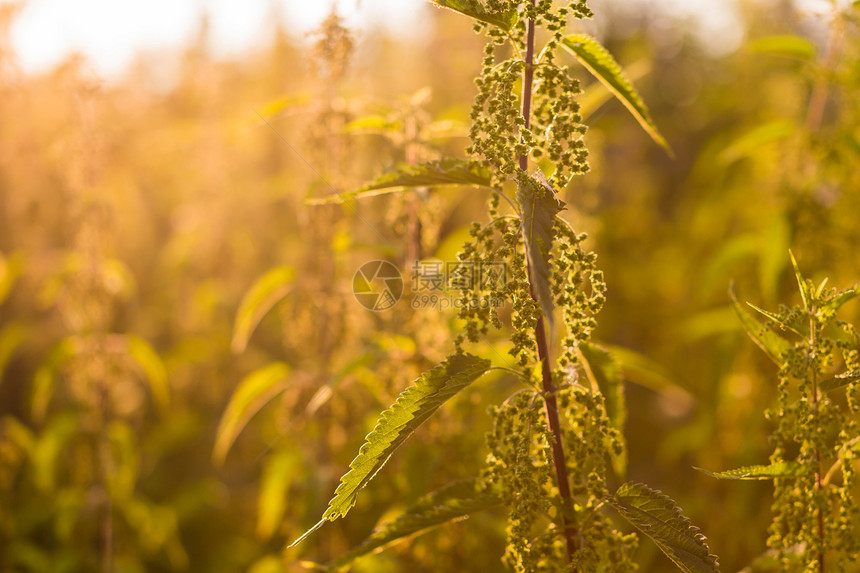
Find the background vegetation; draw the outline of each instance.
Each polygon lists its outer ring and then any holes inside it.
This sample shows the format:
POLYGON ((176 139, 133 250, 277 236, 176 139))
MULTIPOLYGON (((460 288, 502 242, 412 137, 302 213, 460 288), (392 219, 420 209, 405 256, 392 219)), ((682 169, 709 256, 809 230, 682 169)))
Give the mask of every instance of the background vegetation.
MULTIPOLYGON (((159 81, 159 60, 141 58, 123 81, 103 84, 78 57, 48 74, 24 75, 0 42, 0 571, 250 571, 254 573, 303 570, 300 560, 329 561, 362 540, 380 520, 438 486, 474 474, 486 455, 487 403, 499 403, 517 387, 514 379, 499 375, 467 390, 426 424, 362 495, 354 512, 286 553, 282 548, 317 521, 334 487, 379 414, 415 377, 447 355, 458 326, 453 310, 413 309, 402 303, 386 313, 369 313, 352 298, 352 275, 365 260, 388 259, 409 274, 411 260, 432 256, 453 261, 471 221, 483 215, 486 194, 464 188, 382 196, 339 205, 307 205, 332 193, 353 190, 398 163, 463 155, 481 45, 464 18, 427 7, 429 37, 415 44, 371 30, 356 36, 330 17, 311 38, 281 30, 268 46, 235 62, 212 57, 205 25, 179 58, 181 71, 169 87, 159 81), (258 284, 257 315, 238 310, 253 284, 258 284), (230 401, 240 383, 247 390, 245 407, 230 401)), ((845 288, 860 279, 860 97, 860 7, 855 3, 822 19, 805 16, 787 2, 741 3, 745 43, 727 55, 703 43, 686 22, 652 10, 594 3, 601 40, 627 69, 677 156, 670 159, 588 76, 582 75, 591 171, 562 192, 569 221, 589 236, 610 290, 595 337, 605 344, 626 349, 628 478, 668 492, 703 531, 726 572, 740 570, 765 550, 772 488, 769 482, 722 482, 697 472, 693 466, 717 470, 765 462, 771 450, 764 411, 777 399, 776 367, 746 338, 726 294, 732 280, 739 298, 769 309, 799 300, 787 252, 791 247, 807 277, 845 288)), ((489 511, 358 561, 356 571, 499 570, 505 541, 502 520, 489 511)), ((653 545, 642 542, 638 561, 645 572, 674 570, 653 545)), ((847 303, 841 317, 858 324, 860 304, 847 303)), ((506 347, 490 343, 484 353, 504 362, 506 347)), ((0 12, 0 31, 9 28, 14 12, 0 12)))

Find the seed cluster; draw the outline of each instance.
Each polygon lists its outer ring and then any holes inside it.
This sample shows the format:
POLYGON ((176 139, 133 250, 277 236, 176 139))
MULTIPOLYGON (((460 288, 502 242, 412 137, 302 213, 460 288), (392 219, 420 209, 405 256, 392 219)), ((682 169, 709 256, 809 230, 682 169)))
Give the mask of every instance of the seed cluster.
POLYGON ((854 495, 857 485, 855 465, 860 443, 858 388, 856 381, 848 384, 842 401, 838 392, 824 392, 821 383, 829 377, 840 362, 848 374, 860 372, 858 349, 860 339, 852 325, 833 319, 837 305, 831 303, 840 293, 815 294, 809 282, 806 289, 811 297, 804 306, 780 309, 778 323, 791 326, 801 337, 782 357, 784 363, 779 372, 778 403, 765 413, 778 427, 771 437, 774 449, 771 459, 772 463, 795 462, 804 467, 801 477, 776 478, 773 506, 774 517, 770 530, 769 545, 778 551, 786 571, 798 558, 805 571, 819 571, 819 556, 824 556, 828 571, 845 571, 860 556, 860 538, 857 521, 860 509, 854 495))

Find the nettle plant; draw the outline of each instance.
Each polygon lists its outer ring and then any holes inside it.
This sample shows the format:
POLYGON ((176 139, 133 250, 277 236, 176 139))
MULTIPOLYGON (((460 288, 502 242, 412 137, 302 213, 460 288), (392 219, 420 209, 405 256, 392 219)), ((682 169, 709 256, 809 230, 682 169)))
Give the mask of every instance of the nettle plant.
POLYGON ((762 324, 732 296, 735 310, 748 334, 779 367, 777 402, 765 414, 776 428, 770 437, 773 449, 769 464, 750 466, 723 472, 704 472, 720 479, 747 480, 772 480, 774 485, 773 516, 768 543, 771 549, 751 566, 752 571, 812 572, 845 571, 860 558, 860 509, 856 497, 856 461, 860 452, 860 427, 857 420, 860 407, 860 338, 853 325, 835 317, 837 311, 847 302, 860 295, 860 284, 846 290, 826 289, 827 278, 818 285, 803 276, 792 254, 791 259, 801 295, 801 305, 781 308, 775 313, 748 303, 750 307, 765 317, 769 324, 762 324))
POLYGON ((597 41, 583 34, 565 36, 569 20, 592 15, 582 0, 555 6, 552 1, 470 0, 436 0, 435 4, 469 16, 488 39, 471 118, 469 160, 445 159, 406 166, 344 196, 351 200, 389 190, 451 184, 489 187, 488 224, 473 224, 472 238, 459 255, 463 274, 483 263, 505 263, 508 277, 504 282, 471 281, 459 308, 465 327, 454 341, 454 352, 436 367, 422 374, 382 415, 341 482, 320 521, 292 545, 297 544, 328 521, 344 517, 354 505, 358 491, 369 483, 391 456, 444 403, 492 369, 504 368, 519 378, 525 386, 491 411, 495 421, 487 439, 489 454, 485 465, 473 479, 457 482, 427 495, 403 514, 381 527, 355 549, 321 569, 336 569, 397 540, 492 507, 504 506, 508 512, 506 566, 515 571, 633 571, 637 536, 620 530, 607 512, 610 507, 653 541, 681 570, 693 572, 718 571, 717 560, 700 534, 670 498, 641 483, 626 483, 610 492, 610 464, 620 476, 625 467, 624 405, 618 365, 608 352, 589 341, 607 290, 595 254, 584 249, 585 234, 576 233, 560 215, 564 207, 556 192, 588 169, 577 96, 580 85, 556 59, 562 49, 572 54, 631 111, 653 139, 668 149, 641 100, 612 57, 597 41), (509 327, 517 368, 493 367, 490 359, 466 351, 496 329, 509 327), (469 302, 504 298, 512 309, 508 326, 494 306, 469 302), (538 164, 530 171, 529 158, 538 164), (538 51, 538 32, 543 44, 538 51))

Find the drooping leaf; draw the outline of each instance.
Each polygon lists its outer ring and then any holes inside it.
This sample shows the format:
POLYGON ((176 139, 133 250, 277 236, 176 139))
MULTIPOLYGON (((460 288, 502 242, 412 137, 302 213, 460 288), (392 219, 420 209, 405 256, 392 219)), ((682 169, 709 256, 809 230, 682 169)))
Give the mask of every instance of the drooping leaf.
POLYGON ((23 265, 23 256, 17 253, 15 253, 7 257, 0 251, 0 303, 2 303, 8 296, 21 273, 23 265))
MULTIPOLYGON (((619 435, 623 435, 627 412, 626 407, 621 366, 618 360, 606 349, 591 343, 581 343, 578 348, 581 357, 584 361, 585 370, 593 384, 597 386, 604 398, 606 406, 607 414, 613 427, 619 431, 619 435)), ((624 475, 626 468, 626 450, 618 455, 614 450, 610 450, 614 469, 618 475, 624 475)))
POLYGON ((849 371, 825 380, 820 383, 819 388, 823 391, 829 391, 843 387, 860 379, 860 371, 849 371))
POLYGON ((348 565, 361 556, 381 549, 393 543, 423 532, 435 527, 464 519, 475 513, 498 506, 503 502, 495 493, 478 491, 474 480, 453 483, 425 496, 399 516, 375 530, 366 540, 343 556, 328 564, 328 570, 336 570, 348 565))
POLYGON ((553 331, 553 312, 554 306, 551 285, 550 252, 553 244, 554 232, 553 226, 556 215, 563 209, 564 203, 557 199, 554 193, 535 178, 521 171, 518 175, 518 188, 517 199, 521 211, 522 231, 528 265, 529 280, 535 296, 548 323, 549 331, 553 331))
POLYGON ((287 493, 294 476, 301 467, 301 458, 296 450, 288 449, 279 452, 268 459, 261 478, 258 500, 258 512, 256 532, 260 539, 267 540, 275 533, 282 519, 287 506, 287 493))
POLYGON ((0 383, 2 383, 4 370, 15 351, 26 339, 28 330, 23 324, 16 322, 11 322, 0 328, 0 383))
POLYGON ((805 60, 809 60, 815 57, 816 51, 815 45, 809 40, 800 36, 788 35, 778 35, 776 36, 769 36, 755 39, 749 42, 748 47, 753 52, 763 53, 805 60))
POLYGON ((294 268, 286 266, 280 266, 270 270, 257 280, 247 292, 240 303, 236 316, 231 344, 231 348, 234 353, 241 353, 246 347, 252 333, 267 312, 289 292, 290 286, 295 274, 294 268))
POLYGON ((681 510, 671 498, 640 483, 626 483, 619 488, 615 494, 609 498, 609 503, 614 507, 634 526, 654 541, 657 545, 681 570, 691 573, 712 573, 719 572, 717 556, 711 554, 704 535, 684 517, 681 510))
POLYGON ((146 340, 136 336, 127 336, 128 352, 142 369, 150 385, 151 391, 157 405, 161 408, 162 412, 166 412, 170 403, 170 392, 168 382, 167 372, 163 362, 158 354, 146 340))
POLYGON ((283 111, 292 107, 306 104, 314 100, 310 94, 305 93, 280 97, 264 104, 257 112, 257 117, 255 117, 255 121, 261 117, 264 119, 269 119, 283 111))
POLYGON ((613 345, 603 345, 620 364, 625 381, 626 380, 659 393, 668 399, 687 404, 691 404, 695 399, 691 393, 680 385, 662 365, 647 357, 631 349, 613 345))
POLYGON ((500 28, 505 31, 509 31, 517 21, 518 17, 517 11, 512 9, 505 11, 490 11, 478 0, 431 0, 434 5, 443 8, 447 8, 500 28))
POLYGON ((789 478, 802 477, 808 473, 807 469, 804 465, 797 462, 791 462, 783 461, 765 465, 761 465, 747 466, 731 470, 719 472, 712 472, 701 468, 695 467, 695 469, 712 477, 720 479, 737 480, 763 480, 781 478, 789 478))
POLYGON ((584 34, 577 34, 563 38, 562 45, 574 55, 586 69, 594 75, 596 79, 605 85, 631 113, 651 138, 671 155, 673 153, 668 143, 661 134, 651 118, 646 106, 635 88, 622 72, 620 67, 610 53, 596 39, 584 34))
POLYGON ((45 418, 50 401, 53 395, 55 379, 59 370, 76 352, 76 337, 67 337, 54 347, 46 359, 39 367, 34 376, 32 391, 31 408, 34 420, 41 423, 45 418))
POLYGON ((352 200, 381 195, 398 191, 411 187, 417 187, 447 185, 467 185, 490 186, 490 175, 488 170, 474 162, 465 160, 449 158, 415 165, 404 166, 392 172, 383 175, 357 190, 340 194, 335 194, 324 197, 309 199, 306 203, 311 205, 334 204, 339 204, 352 200))
POLYGON ((402 128, 401 123, 379 115, 372 115, 356 119, 348 123, 343 129, 345 133, 386 135, 394 133, 399 133, 402 128))
POLYGON ((779 335, 761 323, 741 306, 736 297, 733 289, 731 286, 729 292, 731 298, 733 307, 740 320, 743 327, 752 340, 779 366, 783 364, 782 355, 791 348, 791 344, 779 335))
POLYGON ((369 482, 384 465, 396 449, 406 441, 421 424, 425 421, 445 402, 486 372, 490 367, 491 361, 468 354, 457 354, 449 357, 440 365, 424 373, 406 390, 398 397, 394 404, 382 413, 375 428, 367 437, 356 458, 351 462, 349 471, 341 478, 341 482, 320 521, 291 545, 296 545, 321 526, 326 520, 331 521, 346 515, 355 503, 357 492, 369 482))
POLYGON ((281 362, 274 362, 251 373, 243 379, 230 399, 221 418, 216 434, 212 457, 213 462, 217 465, 223 464, 227 454, 238 435, 253 416, 284 389, 283 383, 290 372, 289 366, 281 362))
MULTIPOLYGON (((599 81, 591 84, 584 89, 577 99, 580 106, 579 112, 583 119, 587 119, 591 116, 602 106, 614 97, 613 92, 608 89, 606 85, 599 81)), ((651 62, 646 59, 641 59, 625 67, 622 72, 623 74, 631 83, 640 79, 651 71, 651 62)))
MULTIPOLYGON (((789 138, 796 132, 796 127, 792 122, 785 120, 779 120, 756 127, 744 134, 734 141, 720 153, 719 160, 724 163, 730 163, 751 155, 761 148, 771 143, 789 138)), ((780 256, 785 256, 783 251, 780 256)))

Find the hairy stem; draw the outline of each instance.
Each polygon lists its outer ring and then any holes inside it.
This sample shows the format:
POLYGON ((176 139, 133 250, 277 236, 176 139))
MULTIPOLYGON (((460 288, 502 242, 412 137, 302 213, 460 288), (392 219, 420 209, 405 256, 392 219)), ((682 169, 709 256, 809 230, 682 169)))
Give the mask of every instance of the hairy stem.
MULTIPOLYGON (((564 533, 569 561, 572 561, 578 545, 578 529, 573 517, 572 502, 556 397, 551 372, 549 350, 543 317, 540 316, 535 327, 535 337, 538 353, 538 357, 541 362, 542 384, 547 422, 552 438, 551 449, 557 484, 563 507, 566 511, 562 515, 564 533)), ((522 113, 527 130, 530 126, 530 122, 534 74, 535 20, 529 20, 528 25, 522 100, 522 113)), ((528 170, 528 155, 519 155, 519 167, 524 171, 528 170)), ((536 300, 534 290, 531 288, 531 297, 536 300)), ((531 273, 529 268, 529 282, 531 283, 531 273)), ((531 0, 531 4, 535 5, 535 0, 531 0)))
MULTIPOLYGON (((815 426, 812 431, 818 432, 819 426, 818 416, 819 408, 819 390, 818 369, 815 356, 817 343, 816 330, 819 324, 815 316, 814 307, 810 311, 810 361, 812 369, 812 396, 813 416, 815 426)), ((825 540, 823 507, 820 505, 820 498, 816 502, 818 544, 819 545, 817 559, 819 573, 825 573, 825 563, 824 546, 825 540)), ((822 460, 816 436, 813 456, 816 464, 815 473, 815 491, 818 498, 822 489, 822 460)))

